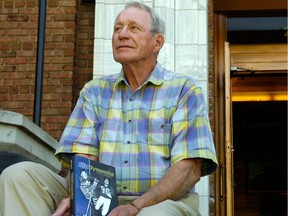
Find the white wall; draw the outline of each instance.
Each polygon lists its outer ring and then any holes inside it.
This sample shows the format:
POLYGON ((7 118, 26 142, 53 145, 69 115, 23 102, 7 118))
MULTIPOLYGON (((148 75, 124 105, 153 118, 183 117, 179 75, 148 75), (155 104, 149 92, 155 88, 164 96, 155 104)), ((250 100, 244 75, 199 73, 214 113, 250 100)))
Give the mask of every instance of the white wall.
MULTIPOLYGON (((154 8, 158 12, 160 16, 166 23, 165 44, 160 53, 158 61, 166 68, 175 71, 194 77, 201 85, 205 93, 206 101, 208 97, 208 60, 207 9, 207 0, 142 0, 142 2, 154 8)), ((111 39, 112 35, 114 21, 118 13, 123 9, 124 5, 129 0, 97 0, 95 11, 95 30, 94 53, 94 69, 93 74, 94 78, 105 74, 118 73, 121 69, 120 65, 113 60, 111 39)), ((204 177, 196 186, 196 190, 200 195, 200 211, 203 216, 209 215, 209 177, 204 177)))

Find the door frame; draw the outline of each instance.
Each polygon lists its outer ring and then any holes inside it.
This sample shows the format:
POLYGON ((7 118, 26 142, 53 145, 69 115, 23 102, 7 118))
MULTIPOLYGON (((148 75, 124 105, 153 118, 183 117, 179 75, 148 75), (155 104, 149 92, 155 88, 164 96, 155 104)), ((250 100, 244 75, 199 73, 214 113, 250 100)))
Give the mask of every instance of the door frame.
POLYGON ((233 154, 234 149, 233 146, 233 133, 232 110, 232 90, 230 72, 231 65, 230 64, 230 50, 229 43, 225 41, 224 46, 224 50, 225 78, 225 167, 226 189, 226 198, 227 196, 226 205, 226 214, 227 216, 234 215, 234 175, 233 154))
MULTIPOLYGON (((232 139, 232 128, 231 130, 227 127, 233 123, 230 121, 226 122, 231 114, 225 112, 227 104, 225 93, 226 88, 225 81, 227 79, 225 71, 225 48, 225 43, 227 40, 227 16, 233 14, 241 12, 242 16, 245 13, 251 14, 251 11, 259 12, 259 8, 257 8, 257 4, 252 4, 251 8, 239 9, 235 8, 227 10, 223 9, 214 10, 213 28, 214 38, 213 48, 214 86, 215 90, 214 95, 214 120, 214 135, 215 145, 217 152, 217 156, 219 164, 219 168, 215 174, 215 214, 217 215, 233 216, 234 203, 233 186, 233 151, 232 142, 229 146, 230 139, 232 139), (228 167, 227 162, 229 162, 228 167)), ((288 5, 281 5, 280 8, 275 8, 274 13, 286 11, 288 5)), ((261 10, 261 14, 269 13, 272 11, 266 10, 266 12, 261 10)), ((255 2, 257 0, 250 0, 251 2, 255 2)), ((240 0, 236 0, 237 2, 241 2, 240 0)), ((283 1, 281 0, 273 0, 276 1, 283 1)), ((217 6, 217 1, 214 6, 217 6)), ((268 0, 266 2, 272 2, 268 0)), ((220 2, 227 1, 224 0, 220 2)))
POLYGON ((229 96, 231 89, 230 84, 230 62, 225 59, 226 55, 230 56, 227 43, 226 44, 227 38, 227 16, 222 14, 214 14, 214 62, 215 78, 214 82, 215 86, 215 125, 214 136, 217 152, 217 156, 219 164, 219 168, 215 175, 215 194, 216 200, 215 205, 216 215, 234 216, 233 207, 234 199, 233 201, 232 161, 231 153, 233 149, 231 143, 232 138, 231 131, 231 126, 232 122, 227 120, 231 118, 231 106, 229 109, 230 100, 229 96), (224 54, 228 52, 228 54, 224 54))

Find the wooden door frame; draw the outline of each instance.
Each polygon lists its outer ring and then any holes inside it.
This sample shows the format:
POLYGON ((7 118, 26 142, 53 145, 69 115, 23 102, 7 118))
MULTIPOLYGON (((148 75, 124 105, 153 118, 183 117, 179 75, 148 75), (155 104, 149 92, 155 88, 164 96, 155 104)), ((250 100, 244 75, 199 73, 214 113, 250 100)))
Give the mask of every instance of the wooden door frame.
POLYGON ((261 11, 270 11, 268 12, 282 10, 287 10, 287 1, 285 0, 232 0, 234 1, 228 0, 216 0, 218 1, 214 1, 214 11, 217 12, 223 12, 228 13, 226 12, 245 11, 256 11, 254 10, 261 11))
POLYGON ((226 214, 228 216, 233 216, 234 214, 234 163, 233 154, 234 150, 233 143, 233 133, 232 110, 232 90, 230 72, 231 65, 230 64, 230 50, 229 43, 225 42, 224 48, 225 64, 225 72, 224 70, 225 76, 225 145, 224 149, 225 155, 225 177, 226 183, 225 187, 226 191, 226 214))
POLYGON ((227 215, 227 203, 230 198, 226 194, 226 172, 225 139, 226 130, 225 125, 226 118, 225 111, 225 54, 224 56, 225 48, 225 43, 227 40, 227 16, 220 14, 215 14, 214 17, 214 68, 215 74, 214 78, 215 90, 215 126, 214 135, 215 143, 217 151, 217 156, 219 164, 219 168, 215 175, 215 195, 216 199, 215 206, 215 210, 216 215, 222 216, 227 215))
MULTIPOLYGON (((233 182, 227 182, 226 175, 227 177, 226 156, 226 130, 225 121, 226 121, 225 106, 225 49, 224 45, 227 40, 227 16, 240 11, 244 14, 248 8, 230 8, 229 10, 224 8, 220 10, 218 6, 218 11, 214 11, 214 17, 213 22, 214 26, 213 31, 214 35, 213 52, 214 66, 214 85, 215 89, 214 94, 214 111, 214 137, 218 160, 220 166, 215 175, 215 212, 216 216, 220 216, 233 215, 233 211, 231 214, 231 205, 233 209, 233 194, 229 194, 228 190, 229 198, 227 195, 227 189, 228 185, 233 184, 233 182), (227 205, 228 201, 230 203, 227 205)), ((258 0, 252 0, 250 5, 252 5, 249 10, 250 15, 252 10, 255 12, 259 12, 259 8, 257 8, 257 4, 251 4, 254 3, 258 0)), ((287 9, 287 5, 281 5, 273 12, 282 12, 287 9)), ((271 13, 271 10, 267 10, 263 13, 271 13)), ((225 0, 219 0, 218 3, 227 1, 225 0)), ((239 3, 242 0, 234 0, 239 3)), ((265 1, 269 5, 270 0, 265 1)), ((274 0, 278 2, 283 0, 274 0)), ((215 4, 217 5, 217 1, 215 4)))

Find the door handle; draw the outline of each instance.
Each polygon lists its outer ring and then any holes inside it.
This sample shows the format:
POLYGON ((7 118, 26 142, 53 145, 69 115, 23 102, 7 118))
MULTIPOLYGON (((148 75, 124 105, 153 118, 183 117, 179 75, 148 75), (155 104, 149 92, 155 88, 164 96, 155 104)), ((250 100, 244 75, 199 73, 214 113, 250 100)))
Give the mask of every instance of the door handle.
POLYGON ((220 172, 220 201, 223 201, 224 199, 224 176, 225 172, 224 168, 225 170, 225 164, 224 166, 221 162, 219 168, 220 172))

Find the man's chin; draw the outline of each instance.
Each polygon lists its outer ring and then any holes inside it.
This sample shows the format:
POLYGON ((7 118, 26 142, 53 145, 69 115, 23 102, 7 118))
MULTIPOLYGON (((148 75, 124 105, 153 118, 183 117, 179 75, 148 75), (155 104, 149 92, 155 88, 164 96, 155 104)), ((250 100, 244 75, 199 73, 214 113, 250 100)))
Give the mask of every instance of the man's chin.
POLYGON ((125 57, 124 56, 120 57, 116 58, 118 57, 114 57, 114 60, 119 63, 122 64, 126 64, 130 62, 133 62, 133 58, 129 57, 125 57))

